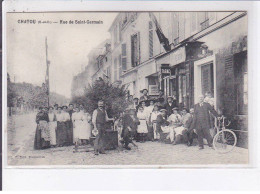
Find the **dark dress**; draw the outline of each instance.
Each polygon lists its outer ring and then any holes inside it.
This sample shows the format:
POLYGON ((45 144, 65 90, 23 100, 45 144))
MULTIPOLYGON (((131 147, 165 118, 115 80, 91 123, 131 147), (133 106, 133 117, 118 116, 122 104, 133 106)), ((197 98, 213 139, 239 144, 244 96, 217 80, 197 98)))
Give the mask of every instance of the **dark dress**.
POLYGON ((121 137, 122 137, 124 142, 124 146, 127 147, 130 142, 131 144, 132 139, 131 141, 131 136, 132 136, 131 132, 135 130, 135 125, 134 121, 130 115, 129 114, 125 114, 127 115, 124 115, 122 123, 123 127, 122 133, 121 137), (130 132, 129 128, 130 126, 131 130, 130 132))
POLYGON ((49 148, 50 146, 50 138, 46 137, 48 136, 48 126, 49 118, 47 113, 39 112, 36 116, 36 121, 37 125, 34 142, 34 149, 38 150, 43 149, 49 148))
POLYGON ((68 121, 67 122, 67 131, 68 141, 69 143, 67 144, 72 145, 73 145, 73 128, 72 115, 74 112, 73 110, 69 110, 68 112, 70 116, 70 120, 68 121))
POLYGON ((60 113, 62 114, 58 114, 56 115, 57 121, 57 135, 56 133, 57 141, 57 145, 60 146, 65 146, 70 145, 71 142, 68 134, 69 125, 69 121, 68 121, 64 118, 65 114, 64 116, 65 113, 60 113))

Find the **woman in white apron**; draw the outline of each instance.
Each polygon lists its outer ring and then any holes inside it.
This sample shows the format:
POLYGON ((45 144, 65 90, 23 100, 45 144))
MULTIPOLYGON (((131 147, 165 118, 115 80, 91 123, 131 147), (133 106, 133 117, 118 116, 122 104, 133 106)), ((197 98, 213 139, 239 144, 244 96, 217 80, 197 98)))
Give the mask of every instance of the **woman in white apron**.
POLYGON ((145 139, 148 133, 148 129, 147 124, 149 118, 146 111, 144 111, 144 109, 141 105, 138 110, 137 117, 139 119, 140 125, 138 125, 137 131, 139 138, 140 142, 145 142, 145 139))
POLYGON ((77 152, 80 141, 80 137, 82 129, 84 126, 84 115, 77 106, 76 109, 75 107, 76 112, 72 114, 73 130, 73 139, 75 146, 75 152, 77 152))
POLYGON ((51 108, 50 106, 48 115, 49 117, 49 121, 48 125, 49 123, 50 137, 50 145, 52 146, 56 146, 57 142, 56 144, 56 134, 57 124, 56 113, 55 115, 54 110, 52 106, 51 108))
POLYGON ((83 141, 85 142, 82 142, 86 144, 89 140, 91 136, 92 125, 91 124, 91 115, 87 112, 86 111, 86 110, 82 111, 79 111, 82 113, 83 117, 83 125, 81 129, 80 130, 80 134, 79 139, 83 141))
POLYGON ((158 131, 157 130, 157 124, 156 126, 157 120, 157 116, 160 114, 158 105, 154 105, 154 108, 152 113, 151 114, 151 121, 153 129, 153 134, 154 140, 156 140, 160 139, 160 136, 158 131))

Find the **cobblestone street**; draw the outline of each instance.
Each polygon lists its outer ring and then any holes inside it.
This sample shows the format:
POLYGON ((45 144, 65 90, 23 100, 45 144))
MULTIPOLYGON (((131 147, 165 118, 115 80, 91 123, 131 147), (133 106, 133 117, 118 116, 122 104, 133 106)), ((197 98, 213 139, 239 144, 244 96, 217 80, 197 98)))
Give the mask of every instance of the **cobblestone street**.
POLYGON ((209 164, 213 165, 220 164, 248 164, 248 150, 243 148, 236 147, 231 153, 225 154, 220 154, 205 145, 205 150, 198 150, 197 146, 188 147, 185 145, 174 145, 156 142, 136 143, 139 147, 136 148, 131 145, 132 149, 131 151, 124 150, 120 147, 116 150, 107 151, 105 155, 101 155, 95 156, 93 153, 93 148, 90 146, 84 147, 77 153, 73 153, 73 146, 68 147, 54 148, 43 150, 33 150, 33 144, 36 125, 34 121, 36 116, 33 114, 28 114, 26 115, 22 115, 10 117, 8 119, 8 164, 11 165, 85 165, 202 165, 209 164), (89 149, 89 153, 85 151, 89 149))

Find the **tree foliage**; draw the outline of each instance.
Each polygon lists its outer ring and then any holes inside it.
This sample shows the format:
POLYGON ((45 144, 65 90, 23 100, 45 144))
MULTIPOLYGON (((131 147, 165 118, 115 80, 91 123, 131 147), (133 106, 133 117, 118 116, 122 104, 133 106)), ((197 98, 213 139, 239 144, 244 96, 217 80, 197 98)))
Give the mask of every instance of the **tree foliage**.
POLYGON ((86 89, 85 87, 85 92, 83 96, 74 97, 72 101, 74 103, 76 103, 83 104, 88 112, 92 113, 97 107, 97 104, 98 100, 104 100, 109 117, 110 116, 117 116, 127 108, 127 91, 125 87, 123 86, 114 85, 108 82, 106 82, 102 80, 97 80, 99 81, 95 81, 92 85, 89 85, 86 89))

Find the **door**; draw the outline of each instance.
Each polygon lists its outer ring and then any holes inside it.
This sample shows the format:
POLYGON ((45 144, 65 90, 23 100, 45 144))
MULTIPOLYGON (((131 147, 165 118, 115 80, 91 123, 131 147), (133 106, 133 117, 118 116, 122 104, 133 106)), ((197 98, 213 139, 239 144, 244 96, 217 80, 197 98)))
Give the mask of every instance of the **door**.
POLYGON ((201 67, 201 83, 202 93, 204 96, 206 92, 210 92, 212 95, 213 97, 214 95, 214 84, 213 67, 213 63, 208 63, 210 64, 206 64, 202 66, 201 67))

